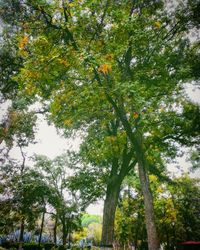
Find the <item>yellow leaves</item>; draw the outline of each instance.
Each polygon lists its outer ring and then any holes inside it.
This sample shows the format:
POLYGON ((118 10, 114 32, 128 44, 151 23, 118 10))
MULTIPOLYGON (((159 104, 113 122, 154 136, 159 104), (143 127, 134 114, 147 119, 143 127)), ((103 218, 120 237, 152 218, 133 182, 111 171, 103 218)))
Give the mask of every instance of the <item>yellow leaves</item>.
POLYGON ((35 40, 34 38, 34 42, 35 46, 45 46, 45 47, 49 45, 49 43, 46 37, 42 36, 37 37, 35 40))
POLYGON ((83 2, 83 0, 78 0, 71 2, 72 1, 67 1, 69 2, 68 5, 70 8, 76 7, 77 6, 83 2))
POLYGON ((71 119, 68 119, 64 120, 63 124, 64 122, 64 125, 68 126, 72 124, 72 120, 71 119))
POLYGON ((27 70, 27 76, 31 78, 39 78, 41 75, 42 74, 38 71, 33 71, 29 70, 28 72, 27 70))
POLYGON ((20 55, 25 58, 26 56, 27 58, 29 54, 28 53, 26 50, 21 50, 20 55))
POLYGON ((159 187, 157 189, 158 194, 159 193, 163 193, 164 192, 163 188, 159 187))
POLYGON ((151 182, 155 182, 159 179, 154 175, 149 175, 149 178, 151 182))
POLYGON ((62 88, 66 87, 65 86, 65 82, 66 81, 62 80, 60 82, 62 88))
POLYGON ((163 113, 165 110, 162 106, 159 110, 160 113, 163 113))
POLYGON ((136 119, 139 117, 139 113, 138 112, 134 112, 133 116, 135 120, 136 119))
POLYGON ((111 54, 107 54, 105 57, 106 60, 108 61, 112 61, 113 59, 113 55, 111 54))
POLYGON ((25 94, 30 95, 31 95, 35 94, 36 90, 36 87, 35 86, 31 84, 27 84, 25 90, 25 94))
POLYGON ((64 66, 66 67, 70 67, 68 66, 70 65, 68 61, 64 59, 58 59, 59 63, 64 66))
POLYGON ((162 28, 161 27, 161 23, 158 21, 157 20, 154 24, 154 26, 158 29, 162 28))
POLYGON ((111 69, 111 65, 105 64, 103 64, 99 66, 98 71, 99 73, 108 74, 108 73, 111 69))
POLYGON ((19 42, 19 47, 20 49, 24 49, 25 47, 29 41, 28 37, 26 36, 25 36, 21 38, 19 42))
POLYGON ((68 6, 72 8, 73 7, 76 5, 73 3, 69 3, 68 6))
POLYGON ((115 142, 116 140, 116 136, 107 136, 106 139, 108 142, 115 142))
POLYGON ((15 123, 17 121, 18 117, 18 113, 16 111, 12 111, 9 116, 10 116, 11 122, 11 123, 15 123))

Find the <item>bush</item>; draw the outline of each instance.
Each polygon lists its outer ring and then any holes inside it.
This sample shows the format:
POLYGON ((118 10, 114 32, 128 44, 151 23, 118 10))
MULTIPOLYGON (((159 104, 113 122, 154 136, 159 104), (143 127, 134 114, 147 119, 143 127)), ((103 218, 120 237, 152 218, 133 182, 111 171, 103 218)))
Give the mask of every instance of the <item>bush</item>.
POLYGON ((2 243, 2 247, 6 249, 11 249, 11 248, 15 249, 19 249, 18 248, 19 243, 11 241, 6 241, 2 243))
POLYGON ((43 248, 43 246, 38 246, 38 243, 37 243, 31 242, 33 243, 24 243, 23 248, 25 250, 42 250, 43 248))
POLYGON ((55 244, 51 242, 46 242, 48 243, 44 243, 43 246, 45 250, 51 250, 54 246, 55 248, 55 244))
POLYGON ((58 250, 66 250, 68 248, 66 246, 60 245, 58 248, 58 250))

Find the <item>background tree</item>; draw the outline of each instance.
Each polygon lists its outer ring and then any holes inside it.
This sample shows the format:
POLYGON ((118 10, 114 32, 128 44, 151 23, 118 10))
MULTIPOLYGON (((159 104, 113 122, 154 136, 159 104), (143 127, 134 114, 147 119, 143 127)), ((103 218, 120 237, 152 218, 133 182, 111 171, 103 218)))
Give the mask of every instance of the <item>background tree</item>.
POLYGON ((8 234, 13 232, 17 229, 20 229, 20 233, 18 241, 20 241, 19 248, 21 249, 24 239, 24 229, 33 230, 36 222, 40 216, 44 206, 44 202, 51 193, 46 183, 42 180, 41 175, 36 174, 34 171, 26 167, 21 174, 20 166, 16 163, 11 165, 5 165, 1 170, 1 183, 3 187, 2 189, 1 206, 1 212, 4 219, 3 221, 2 228, 3 232, 8 234))
MULTIPOLYGON (((154 196, 155 213, 159 236, 161 243, 166 250, 173 249, 178 242, 190 240, 197 240, 199 236, 199 193, 199 179, 190 179, 187 175, 178 178, 174 178, 170 181, 164 182, 154 175, 150 175, 150 180, 151 186, 154 196)), ((136 249, 147 249, 145 244, 147 239, 145 229, 144 208, 141 193, 141 188, 137 179, 138 178, 131 179, 135 181, 129 181, 129 189, 126 188, 123 193, 121 201, 118 206, 115 224, 116 243, 123 245, 128 249, 132 243, 135 245, 136 249)))
POLYGON ((81 219, 82 222, 81 223, 83 227, 86 227, 90 225, 88 224, 94 223, 98 223, 99 225, 102 221, 102 220, 101 216, 95 215, 91 215, 86 213, 85 215, 84 213, 81 219))
MULTIPOLYGON (((53 207, 55 211, 54 215, 55 219, 55 230, 59 221, 62 226, 62 240, 64 247, 67 242, 67 236, 71 237, 70 236, 71 232, 79 227, 80 227, 80 218, 79 220, 81 209, 85 209, 78 196, 78 195, 69 189, 68 183, 68 179, 71 174, 70 171, 68 159, 66 155, 62 155, 57 157, 53 160, 48 159, 46 156, 39 156, 39 155, 35 157, 35 167, 39 172, 41 171, 43 175, 43 178, 48 185, 51 190, 51 195, 49 198, 49 202, 53 207)), ((56 230, 54 232, 54 238, 56 238, 56 230)))

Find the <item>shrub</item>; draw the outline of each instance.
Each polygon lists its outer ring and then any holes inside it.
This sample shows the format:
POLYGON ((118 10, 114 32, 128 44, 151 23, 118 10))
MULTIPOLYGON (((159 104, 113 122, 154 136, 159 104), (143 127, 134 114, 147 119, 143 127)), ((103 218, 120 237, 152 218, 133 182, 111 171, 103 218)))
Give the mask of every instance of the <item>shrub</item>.
POLYGON ((56 245, 54 243, 48 242, 43 245, 43 246, 45 250, 50 250, 56 245))
POLYGON ((58 250, 66 250, 66 246, 60 245, 58 248, 58 250))
POLYGON ((2 243, 2 247, 6 249, 12 249, 10 248, 18 249, 18 247, 19 243, 11 241, 6 241, 2 243))
POLYGON ((38 246, 38 243, 37 243, 31 242, 33 243, 24 243, 23 248, 25 250, 41 250, 44 248, 42 246, 38 246))

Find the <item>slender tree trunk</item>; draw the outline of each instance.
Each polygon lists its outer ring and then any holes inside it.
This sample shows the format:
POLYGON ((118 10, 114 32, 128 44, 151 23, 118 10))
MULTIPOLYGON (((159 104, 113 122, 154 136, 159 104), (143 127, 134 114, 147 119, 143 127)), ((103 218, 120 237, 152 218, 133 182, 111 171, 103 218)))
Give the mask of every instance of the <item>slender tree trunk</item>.
POLYGON ((165 227, 166 233, 166 238, 167 244, 166 249, 169 250, 170 249, 169 244, 169 234, 167 228, 168 227, 165 227))
POLYGON ((107 187, 106 198, 104 203, 103 218, 102 236, 101 241, 101 250, 108 250, 113 249, 114 228, 114 222, 116 209, 118 201, 119 194, 120 190, 121 182, 120 180, 114 179, 114 182, 110 183, 107 187))
POLYGON ((63 246, 65 246, 67 241, 67 229, 65 215, 63 215, 62 222, 62 235, 63 233, 62 238, 63 246))
POLYGON ((66 244, 66 230, 64 225, 63 230, 63 236, 62 238, 63 246, 67 245, 66 244))
POLYGON ((53 227, 53 231, 54 243, 56 246, 57 242, 57 223, 58 219, 56 214, 54 229, 53 227))
POLYGON ((145 213, 146 225, 147 230, 148 244, 149 250, 158 250, 160 247, 159 240, 158 240, 156 228, 155 223, 154 214, 153 201, 149 185, 148 178, 144 169, 143 166, 139 165, 139 174, 144 200, 145 213))
POLYGON ((41 228, 39 237, 38 244, 40 247, 42 236, 44 224, 45 214, 45 209, 43 213, 42 212, 42 217, 41 228))
POLYGON ((67 224, 67 231, 66 235, 68 235, 68 247, 70 250, 71 243, 70 242, 71 238, 70 233, 71 227, 70 229, 71 224, 69 223, 71 223, 70 219, 68 219, 67 224))
POLYGON ((23 249, 22 246, 23 246, 23 242, 24 228, 24 218, 22 218, 20 228, 19 244, 19 248, 17 249, 22 250, 23 249))
POLYGON ((150 188, 149 179, 148 177, 146 167, 147 169, 147 164, 145 158, 144 151, 142 147, 141 137, 137 137, 137 145, 136 154, 138 162, 139 174, 139 175, 141 186, 142 191, 144 199, 145 216, 147 233, 148 242, 148 246, 149 250, 158 250, 160 249, 160 245, 157 233, 155 222, 154 214, 153 199, 150 188))

